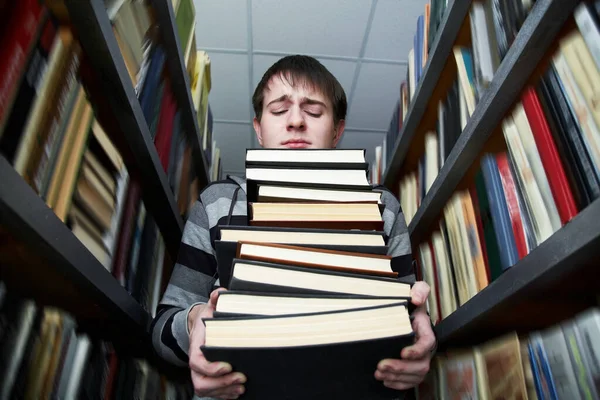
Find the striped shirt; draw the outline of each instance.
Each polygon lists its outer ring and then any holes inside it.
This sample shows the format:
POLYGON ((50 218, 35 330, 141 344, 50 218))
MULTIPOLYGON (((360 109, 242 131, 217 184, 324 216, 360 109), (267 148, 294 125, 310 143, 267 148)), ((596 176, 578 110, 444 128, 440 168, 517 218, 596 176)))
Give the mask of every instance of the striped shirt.
MULTIPOLYGON (((218 282, 215 242, 219 225, 247 225, 246 180, 230 175, 227 180, 212 183, 205 188, 190 211, 184 230, 177 261, 151 327, 153 345, 160 356, 174 364, 184 366, 188 364, 189 335, 187 321, 187 316, 192 306, 199 303, 206 303, 212 290, 218 282)), ((388 254, 392 256, 392 268, 402 276, 413 275, 411 248, 407 227, 399 203, 392 193, 383 187, 377 187, 382 193, 384 232, 388 239, 388 254)))

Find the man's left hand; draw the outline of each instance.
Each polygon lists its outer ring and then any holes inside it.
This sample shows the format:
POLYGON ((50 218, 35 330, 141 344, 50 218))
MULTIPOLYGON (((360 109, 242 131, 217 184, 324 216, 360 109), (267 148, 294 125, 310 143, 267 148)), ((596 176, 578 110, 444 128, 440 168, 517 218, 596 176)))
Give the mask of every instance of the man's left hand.
POLYGON ((424 379, 430 368, 430 363, 436 343, 436 339, 431 327, 430 317, 426 313, 425 303, 430 291, 429 286, 424 282, 416 282, 411 289, 411 295, 412 303, 417 307, 413 314, 413 320, 412 325, 416 340, 414 344, 403 349, 400 355, 402 359, 385 359, 380 361, 375 372, 375 378, 383 382, 385 386, 398 390, 406 390, 415 387, 424 379))

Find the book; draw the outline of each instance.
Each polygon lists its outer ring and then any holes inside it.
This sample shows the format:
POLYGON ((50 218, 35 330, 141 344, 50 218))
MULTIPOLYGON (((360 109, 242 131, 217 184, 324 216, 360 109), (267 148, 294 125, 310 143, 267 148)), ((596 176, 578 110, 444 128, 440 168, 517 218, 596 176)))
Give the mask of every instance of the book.
POLYGON ((363 191, 335 190, 304 188, 268 185, 258 185, 258 202, 329 202, 352 203, 380 203, 381 199, 381 192, 375 191, 368 192, 363 191))
POLYGON ((262 262, 234 259, 232 276, 230 286, 230 290, 277 293, 303 293, 308 294, 339 293, 374 296, 381 296, 405 298, 410 297, 410 289, 411 285, 394 278, 379 277, 343 272, 322 270, 262 262))
POLYGON ((322 204, 300 203, 257 203, 249 202, 248 209, 251 226, 270 226, 331 229, 352 229, 375 230, 381 231, 384 227, 380 209, 377 204, 336 204, 326 203, 322 204))
POLYGON ((389 399, 398 393, 373 378, 377 365, 382 359, 398 357, 403 347, 412 343, 414 337, 405 303, 357 310, 289 316, 205 319, 206 331, 206 343, 201 349, 208 361, 228 361, 235 370, 243 373, 248 377, 244 398, 265 400, 288 398, 292 392, 294 397, 315 399, 350 398, 389 399))
POLYGON ((246 167, 253 166, 260 166, 264 167, 271 166, 304 166, 309 168, 356 169, 366 168, 368 166, 364 149, 305 149, 299 150, 287 149, 283 150, 279 149, 246 149, 246 167))
POLYGON ((391 256, 338 251, 277 244, 248 242, 238 242, 237 258, 244 260, 252 260, 289 265, 330 270, 345 271, 362 274, 396 277, 397 273, 391 270, 391 256))
POLYGON ((227 316, 258 315, 282 315, 309 314, 322 312, 337 311, 374 307, 398 303, 399 299, 395 297, 378 297, 354 295, 317 295, 283 294, 231 291, 221 291, 219 295, 214 315, 217 318, 227 316))

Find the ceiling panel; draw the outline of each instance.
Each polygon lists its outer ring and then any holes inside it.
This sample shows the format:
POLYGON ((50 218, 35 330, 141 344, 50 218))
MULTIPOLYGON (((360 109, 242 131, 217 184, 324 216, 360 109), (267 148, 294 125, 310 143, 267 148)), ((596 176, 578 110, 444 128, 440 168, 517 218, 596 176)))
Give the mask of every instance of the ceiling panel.
POLYGON ((232 172, 244 171, 245 167, 245 155, 246 149, 252 147, 250 132, 250 124, 213 123, 213 134, 221 153, 223 167, 223 171, 232 172))
POLYGON ((285 1, 277 0, 252 0, 253 50, 274 51, 292 53, 316 54, 358 57, 363 39, 372 2, 365 0, 358 1, 336 0, 323 1, 319 0, 285 1))
POLYGON ((243 49, 247 49, 248 45, 247 12, 247 0, 220 0, 216 1, 194 0, 196 12, 196 40, 198 49, 207 47, 216 48, 243 49))
POLYGON ((364 56, 368 58, 402 60, 407 60, 409 51, 413 46, 413 38, 416 32, 418 16, 424 14, 424 0, 378 0, 376 9, 364 56))
MULTIPOLYGON (((348 97, 350 93, 356 66, 356 63, 351 61, 345 61, 325 59, 318 59, 338 80, 344 89, 348 97)), ((256 87, 264 74, 269 67, 282 57, 280 56, 254 55, 253 80, 253 87, 256 87)))
POLYGON ((388 128, 395 105, 399 97, 399 89, 401 81, 405 79, 407 66, 399 65, 368 63, 363 62, 361 68, 359 76, 350 108, 347 126, 355 128, 384 129, 388 128))
POLYGON ((237 120, 250 121, 250 106, 251 102, 249 90, 248 63, 248 56, 244 55, 214 53, 209 54, 211 61, 211 74, 212 82, 209 100, 214 118, 219 119, 237 120))
POLYGON ((337 148, 344 148, 351 149, 355 148, 362 149, 366 149, 366 154, 367 160, 370 164, 374 159, 374 151, 375 147, 382 144, 386 133, 379 133, 355 131, 346 131, 343 136, 337 148))

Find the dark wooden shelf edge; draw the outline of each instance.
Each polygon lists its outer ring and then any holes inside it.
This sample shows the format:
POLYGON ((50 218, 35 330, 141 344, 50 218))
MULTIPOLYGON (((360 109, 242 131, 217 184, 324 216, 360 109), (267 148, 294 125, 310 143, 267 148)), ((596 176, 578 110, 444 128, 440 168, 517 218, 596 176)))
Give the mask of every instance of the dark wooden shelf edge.
MULTIPOLYGON (((512 330, 516 325, 529 329, 539 329, 545 327, 533 318, 529 321, 517 321, 527 314, 522 303, 531 302, 531 298, 537 298, 539 302, 528 314, 547 313, 546 317, 551 324, 560 322, 562 314, 551 315, 555 310, 548 304, 557 303, 568 304, 568 295, 560 295, 557 288, 570 282, 580 285, 599 285, 598 275, 596 262, 600 253, 600 230, 597 225, 600 218, 600 200, 596 200, 571 221, 487 287, 446 318, 435 328, 439 343, 442 348, 451 347, 455 344, 465 345, 485 340, 495 333, 512 330), (511 315, 514 322, 502 327, 501 314, 503 319, 511 315), (582 278, 581 271, 588 275, 587 279, 582 278)), ((569 296, 582 297, 586 293, 595 299, 596 290, 571 290, 569 296)), ((567 317, 577 310, 567 310, 567 317)))
POLYGON ((437 32, 437 36, 432 46, 432 50, 413 98, 410 104, 394 149, 393 156, 386 169, 383 181, 385 186, 392 190, 396 182, 398 173, 426 109, 427 105, 440 77, 447 59, 451 53, 456 37, 470 9, 471 0, 454 0, 447 8, 443 19, 437 32))
POLYGON ((196 114, 190 91, 191 87, 185 65, 182 48, 176 31, 175 16, 172 8, 171 1, 159 0, 152 0, 152 4, 154 8, 162 37, 172 84, 172 88, 176 97, 182 113, 182 121, 184 129, 190 137, 192 145, 194 163, 201 188, 205 187, 209 182, 208 171, 208 166, 202 150, 201 142, 203 133, 199 131, 198 123, 196 118, 196 114))
MULTIPOLYGON (((4 157, 0 157, 0 225, 16 238, 35 251, 36 255, 42 257, 51 266, 56 269, 56 273, 65 277, 76 286, 85 298, 98 305, 118 325, 122 325, 123 329, 133 329, 139 334, 146 332, 149 324, 149 314, 129 294, 73 234, 68 228, 21 177, 4 157)), ((24 277, 23 279, 36 279, 36 277, 24 277)), ((48 286, 53 282, 46 282, 48 286)))
POLYGON ((183 223, 165 173, 160 162, 156 148, 150 137, 149 129, 122 58, 108 15, 101 0, 65 0, 73 24, 78 33, 81 44, 94 69, 102 79, 104 93, 118 122, 133 156, 142 185, 144 203, 154 218, 163 236, 167 249, 174 259, 177 255, 183 230, 183 223))
POLYGON ((479 154, 491 134, 501 122, 505 114, 514 104, 530 76, 544 56, 565 22, 579 2, 578 0, 537 0, 535 5, 498 70, 490 86, 479 103, 444 164, 441 170, 409 225, 409 232, 413 243, 418 244, 424 239, 424 235, 429 232, 430 225, 436 221, 448 200, 465 174, 479 154))

